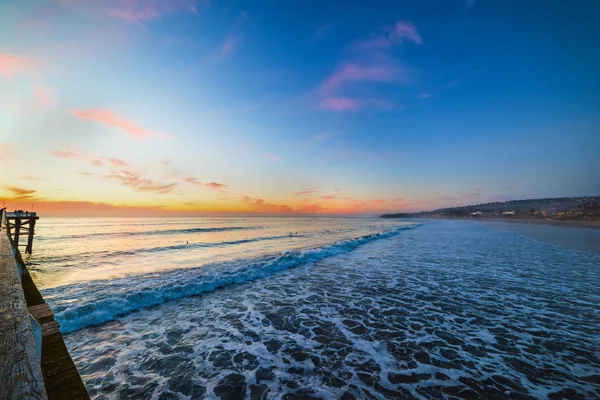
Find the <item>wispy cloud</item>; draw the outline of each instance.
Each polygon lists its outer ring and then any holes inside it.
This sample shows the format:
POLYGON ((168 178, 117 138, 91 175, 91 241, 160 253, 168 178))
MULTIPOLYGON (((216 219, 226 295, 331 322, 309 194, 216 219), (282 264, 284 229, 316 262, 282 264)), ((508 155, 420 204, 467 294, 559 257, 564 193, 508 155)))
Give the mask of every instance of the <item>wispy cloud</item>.
POLYGON ((365 99, 355 95, 350 98, 342 94, 348 86, 369 83, 404 85, 410 84, 412 79, 408 68, 396 57, 392 51, 394 47, 409 42, 423 45, 423 41, 417 29, 411 22, 402 20, 397 22, 391 27, 384 28, 381 32, 366 40, 358 41, 349 46, 349 53, 350 57, 321 82, 317 90, 318 98, 317 107, 321 109, 335 112, 346 111, 354 111, 365 108, 380 109, 390 109, 397 107, 387 100, 370 97, 365 99))
POLYGON ((407 21, 398 21, 395 26, 392 35, 391 39, 396 41, 401 42, 407 39, 417 44, 423 44, 423 41, 416 27, 411 22, 407 21))
POLYGON ((281 157, 276 155, 269 154, 265 154, 264 157, 269 161, 273 162, 277 162, 281 160, 281 157))
POLYGON ((317 188, 310 188, 299 191, 294 194, 296 195, 305 195, 319 192, 320 188, 316 187, 317 188))
POLYGON ((321 133, 313 135, 310 139, 314 142, 318 142, 327 140, 338 137, 343 136, 343 132, 337 131, 333 131, 331 132, 321 133))
POLYGON ((148 178, 144 177, 134 168, 125 161, 117 158, 98 156, 67 145, 63 145, 64 150, 56 150, 49 152, 54 156, 65 159, 80 159, 85 161, 95 167, 105 168, 105 172, 101 173, 80 172, 80 174, 88 177, 114 181, 138 191, 145 192, 152 192, 158 194, 166 194, 171 192, 178 186, 178 182, 160 183, 148 178))
POLYGON ((345 85, 350 83, 363 81, 372 82, 382 82, 389 83, 403 80, 402 74, 403 70, 399 67, 373 65, 371 66, 366 66, 353 63, 348 63, 343 65, 335 71, 327 78, 322 82, 320 89, 322 93, 333 93, 340 89, 345 85))
POLYGON ((116 181, 125 186, 131 187, 137 191, 146 192, 150 192, 158 194, 165 194, 170 193, 177 187, 178 183, 170 183, 166 184, 158 183, 150 179, 144 178, 138 173, 126 168, 115 168, 111 173, 105 174, 97 174, 84 172, 80 172, 81 175, 116 181))
POLYGON ((319 104, 319 108, 326 110, 339 112, 340 111, 357 110, 359 107, 359 100, 351 99, 343 97, 327 97, 319 104))
POLYGON ((430 98, 434 96, 430 93, 426 92, 422 92, 419 96, 421 98, 430 98))
POLYGON ((215 182, 209 182, 203 185, 218 191, 222 191, 226 189, 229 185, 215 182))
POLYGON ((361 109, 388 109, 399 108, 399 106, 387 100, 373 99, 351 99, 343 97, 330 97, 325 99, 319 104, 319 108, 330 111, 338 112, 351 111, 355 111, 361 109))
POLYGON ((110 4, 108 14, 115 17, 131 22, 139 23, 156 19, 168 14, 178 12, 189 12, 197 14, 196 2, 188 0, 116 0, 110 4))
POLYGON ((25 199, 32 198, 36 190, 29 190, 14 186, 5 186, 2 188, 12 194, 12 198, 17 199, 25 199))
POLYGON ((183 180, 184 182, 200 186, 204 186, 203 185, 197 178, 189 176, 187 176, 183 178, 183 180))
POLYGON ((73 109, 71 113, 80 118, 89 120, 116 127, 130 136, 137 138, 145 139, 154 137, 163 139, 170 138, 169 135, 158 133, 154 133, 142 128, 135 123, 117 115, 110 110, 102 109, 81 110, 73 109))
POLYGON ((27 176, 22 176, 18 178, 21 180, 38 181, 42 181, 42 179, 41 178, 29 175, 25 175, 27 176))
POLYGON ((353 200, 353 198, 351 197, 346 196, 342 196, 340 192, 337 193, 333 195, 326 195, 318 197, 321 199, 328 200, 353 200))
POLYGON ((381 204, 385 203, 388 201, 385 199, 375 199, 370 201, 374 202, 372 203, 381 204))
POLYGON ((402 45, 408 41, 418 44, 423 44, 423 41, 416 27, 410 21, 399 20, 391 27, 382 28, 382 31, 376 34, 372 35, 369 39, 357 41, 353 46, 354 49, 361 50, 380 50, 390 48, 394 46, 402 45))
POLYGON ((298 208, 296 211, 299 213, 306 213, 310 214, 313 213, 317 213, 324 210, 324 208, 321 204, 317 203, 313 203, 315 204, 311 204, 298 208))
POLYGON ((33 86, 34 97, 35 95, 36 104, 40 107, 46 109, 53 107, 56 103, 56 101, 50 92, 46 87, 39 85, 33 86))
POLYGON ((262 212, 281 212, 287 213, 295 211, 288 205, 284 204, 275 204, 266 202, 264 199, 243 195, 240 199, 242 203, 246 204, 252 207, 254 210, 262 212))
POLYGON ((236 35, 230 34, 222 45, 220 49, 219 56, 220 59, 223 59, 229 55, 235 49, 238 44, 238 39, 236 35))
POLYGON ((188 174, 182 173, 181 171, 174 167, 173 162, 167 158, 162 159, 158 162, 165 167, 166 167, 166 171, 163 171, 165 176, 168 176, 169 179, 177 179, 184 183, 202 187, 206 187, 210 189, 215 190, 219 192, 224 192, 228 186, 228 185, 215 182, 209 182, 205 183, 201 181, 196 177, 188 174))
POLYGON ((4 143, 0 142, 0 161, 9 160, 13 155, 13 149, 10 143, 4 143))
POLYGON ((318 28, 313 35, 313 40, 319 40, 332 30, 335 25, 335 23, 334 22, 330 22, 318 28))
POLYGON ((0 76, 8 77, 12 77, 24 73, 29 72, 33 67, 34 63, 30 60, 21 56, 13 55, 15 54, 0 53, 0 76))

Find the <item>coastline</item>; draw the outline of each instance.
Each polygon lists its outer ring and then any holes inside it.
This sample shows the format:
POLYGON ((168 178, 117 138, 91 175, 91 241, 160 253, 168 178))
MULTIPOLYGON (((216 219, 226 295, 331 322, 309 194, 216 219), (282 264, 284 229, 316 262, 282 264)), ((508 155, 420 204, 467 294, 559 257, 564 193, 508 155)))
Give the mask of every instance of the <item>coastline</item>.
POLYGON ((436 216, 429 216, 425 217, 406 217, 400 219, 436 219, 459 220, 467 220, 483 222, 498 222, 509 223, 528 224, 554 226, 585 228, 591 228, 600 229, 600 220, 593 221, 581 220, 567 220, 545 219, 541 219, 517 217, 493 217, 489 216, 485 217, 458 217, 436 216))

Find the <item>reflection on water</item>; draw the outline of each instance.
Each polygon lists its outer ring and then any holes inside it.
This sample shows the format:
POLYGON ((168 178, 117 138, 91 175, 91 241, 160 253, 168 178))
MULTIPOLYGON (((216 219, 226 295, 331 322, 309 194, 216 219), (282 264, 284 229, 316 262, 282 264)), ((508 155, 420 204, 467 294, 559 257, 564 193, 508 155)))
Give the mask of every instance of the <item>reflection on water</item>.
POLYGON ((28 260, 32 274, 40 289, 91 280, 112 279, 133 275, 200 266, 204 264, 280 253, 287 250, 314 247, 371 233, 384 231, 404 224, 400 222, 376 219, 328 218, 185 218, 181 219, 161 218, 121 218, 117 219, 42 219, 36 228, 36 241, 34 254, 28 260))
POLYGON ((596 254, 600 254, 600 229, 587 227, 575 227, 551 225, 543 225, 535 223, 519 223, 497 222, 487 222, 485 223, 496 228, 520 233, 534 239, 568 249, 591 252, 596 254))
MULTIPOLYGON (((193 247, 186 247, 177 226, 144 228, 153 231, 168 229, 170 233, 134 233, 135 222, 114 236, 127 236, 137 246, 121 246, 107 235, 102 239, 114 244, 118 279, 105 279, 112 272, 89 254, 91 270, 96 270, 103 280, 69 277, 83 272, 87 266, 63 261, 49 267, 50 273, 71 284, 45 288, 44 295, 53 307, 63 327, 74 332, 66 335, 66 342, 92 397, 100 399, 252 398, 285 399, 483 398, 548 399, 600 398, 600 255, 567 250, 512 232, 469 221, 433 221, 412 229, 375 220, 294 221, 242 219, 224 223, 222 227, 241 227, 245 229, 199 233, 193 247), (224 257, 222 261, 202 257, 205 252, 224 257), (391 232, 351 240, 377 230, 391 232), (179 260, 187 260, 186 269, 178 269, 179 260), (162 237, 163 245, 148 238, 162 237), (288 231, 299 232, 290 238, 288 231)), ((99 246, 80 249, 81 257, 94 249, 100 260, 111 261, 111 248, 96 241, 101 235, 89 240, 99 246)), ((50 245, 40 257, 53 258, 50 245)), ((197 225, 189 227, 183 221, 180 229, 199 229, 197 225)))

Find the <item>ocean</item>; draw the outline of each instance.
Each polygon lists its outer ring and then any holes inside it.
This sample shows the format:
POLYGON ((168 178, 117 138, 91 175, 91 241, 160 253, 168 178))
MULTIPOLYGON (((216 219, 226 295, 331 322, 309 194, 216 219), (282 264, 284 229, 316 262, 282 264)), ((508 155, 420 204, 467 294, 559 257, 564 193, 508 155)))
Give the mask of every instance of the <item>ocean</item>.
POLYGON ((350 218, 201 218, 43 219, 38 222, 33 255, 26 260, 36 283, 60 322, 66 343, 91 396, 98 399, 143 399, 250 398, 256 399, 509 398, 521 399, 600 398, 600 255, 557 246, 530 238, 519 232, 470 221, 408 221, 350 218))

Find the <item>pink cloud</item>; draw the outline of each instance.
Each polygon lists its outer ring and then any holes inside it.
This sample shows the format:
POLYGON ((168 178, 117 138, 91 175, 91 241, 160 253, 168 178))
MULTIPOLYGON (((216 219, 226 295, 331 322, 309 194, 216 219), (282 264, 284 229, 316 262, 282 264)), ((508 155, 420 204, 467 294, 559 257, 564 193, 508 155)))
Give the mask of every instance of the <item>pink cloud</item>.
POLYGON ((274 204, 266 202, 264 199, 252 197, 246 195, 242 195, 240 199, 241 202, 247 204, 251 206, 258 211, 263 212, 292 212, 293 210, 289 205, 283 204, 274 204))
POLYGON ((319 104, 319 108, 330 111, 334 111, 338 112, 343 111, 351 111, 359 109, 359 102, 356 100, 343 97, 328 97, 319 104))
POLYGON ((185 176, 182 178, 184 182, 196 185, 205 187, 222 192, 228 187, 228 185, 215 182, 213 182, 203 183, 196 178, 191 176, 185 176))
POLYGON ((376 199, 374 200, 370 200, 374 203, 378 204, 382 204, 388 201, 385 199, 376 199))
POLYGON ((301 191, 295 193, 295 195, 303 195, 315 193, 319 192, 319 188, 308 188, 310 189, 305 189, 301 191))
POLYGON ((156 19, 168 14, 176 12, 189 12, 197 14, 197 10, 194 1, 186 0, 116 0, 113 6, 108 10, 108 14, 115 17, 131 22, 139 23, 156 19))
POLYGON ((169 138, 169 135, 153 133, 140 127, 133 122, 116 115, 112 111, 103 109, 79 110, 75 109, 70 112, 80 118, 89 120, 116 127, 132 137, 144 139, 153 137, 160 138, 169 138))
POLYGON ((377 65, 373 66, 366 66, 350 63, 339 68, 322 83, 321 87, 321 91, 328 93, 334 92, 341 87, 348 83, 364 81, 389 83, 397 81, 401 79, 402 69, 398 67, 382 66, 377 65))
POLYGON ((341 97, 328 97, 319 104, 319 108, 325 110, 336 112, 351 111, 355 111, 359 109, 369 108, 374 109, 390 109, 397 108, 397 106, 389 101, 376 99, 364 99, 360 100, 341 97))
POLYGON ((269 154, 265 154, 264 156, 267 160, 272 162, 276 162, 280 161, 281 157, 276 155, 269 154))
POLYGON ((316 213, 323 210, 324 209, 321 204, 316 203, 314 204, 310 204, 305 206, 298 209, 297 208, 297 212, 302 213, 316 213))
POLYGON ((230 34, 227 38, 226 40, 221 47, 219 54, 219 58, 222 59, 224 58, 230 53, 234 50, 238 43, 237 39, 234 35, 230 34))
POLYGON ((423 44, 423 41, 416 28, 411 22, 407 21, 398 21, 395 26, 394 32, 394 36, 396 40, 401 41, 406 38, 413 42, 417 44, 423 44))
POLYGON ((51 154, 59 158, 67 159, 72 158, 80 158, 80 155, 77 154, 73 152, 69 151, 57 150, 53 150, 55 151, 50 151, 51 154))
POLYGON ((62 146, 67 150, 56 150, 49 152, 53 155, 59 158, 68 159, 78 158, 87 162, 96 167, 105 168, 104 173, 100 173, 80 172, 79 174, 87 177, 100 179, 114 181, 140 192, 150 192, 158 194, 165 194, 170 193, 178 186, 178 182, 164 183, 160 183, 148 178, 144 177, 127 163, 123 160, 111 157, 104 157, 91 154, 77 148, 66 145, 62 146))
POLYGON ((154 137, 161 139, 168 140, 172 140, 173 138, 171 135, 158 132, 154 132, 154 137))
POLYGON ((326 133, 316 134, 311 137, 311 140, 316 142, 317 141, 322 141, 337 137, 343 136, 343 132, 335 131, 334 132, 330 132, 326 133))
POLYGON ((356 42, 352 47, 353 49, 358 50, 380 51, 391 47, 395 45, 401 45, 407 40, 417 44, 423 44, 423 41, 416 27, 411 22, 400 20, 395 23, 393 27, 384 28, 381 32, 372 36, 369 39, 356 42))
POLYGON ((202 184, 197 178, 193 177, 184 177, 183 180, 188 183, 197 185, 201 186, 202 184))
POLYGON ((12 158, 13 152, 12 146, 8 143, 4 143, 0 142, 0 161, 7 160, 11 159, 12 158))
POLYGON ((326 200, 353 200, 353 198, 349 197, 341 197, 341 196, 339 192, 337 194, 333 195, 328 195, 320 196, 319 198, 326 200))
POLYGON ((204 185, 204 186, 217 190, 221 191, 225 189, 228 185, 215 182, 209 182, 205 184, 204 185))
POLYGON ((320 83, 317 93, 320 99, 318 104, 319 108, 335 112, 346 111, 354 111, 362 108, 385 109, 397 108, 393 103, 380 99, 350 99, 339 94, 346 86, 358 83, 369 82, 391 84, 410 84, 409 70, 390 52, 392 45, 400 45, 407 41, 419 44, 423 44, 422 38, 414 25, 408 21, 398 21, 391 27, 387 27, 381 32, 365 41, 360 41, 349 47, 353 51, 354 61, 346 62, 320 83))
POLYGON ((0 53, 0 76, 11 77, 15 76, 19 74, 27 72, 33 68, 33 62, 25 58, 18 56, 4 53, 0 53))
POLYGON ((48 89, 42 86, 37 85, 33 87, 33 90, 37 105, 45 109, 53 107, 56 103, 55 99, 53 98, 48 89))

